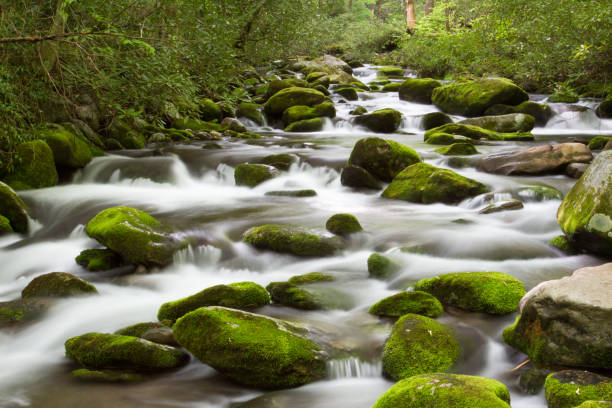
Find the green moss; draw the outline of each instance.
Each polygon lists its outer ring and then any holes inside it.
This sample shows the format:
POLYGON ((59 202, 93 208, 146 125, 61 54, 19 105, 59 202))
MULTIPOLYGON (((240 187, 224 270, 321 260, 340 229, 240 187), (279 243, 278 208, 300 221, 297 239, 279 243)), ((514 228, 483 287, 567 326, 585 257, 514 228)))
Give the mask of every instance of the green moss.
POLYGON ((535 127, 535 118, 529 114, 517 113, 512 113, 512 114, 493 116, 485 116, 466 119, 459 122, 459 124, 474 125, 489 130, 502 133, 523 132, 529 132, 535 127))
POLYGON ((120 255, 127 263, 165 266, 171 262, 174 252, 186 246, 186 242, 177 239, 166 233, 161 225, 155 218, 140 210, 129 207, 113 207, 102 211, 89 221, 86 227, 86 234, 120 255))
POLYGON ((264 117, 261 111, 259 110, 260 106, 256 104, 250 103, 242 103, 238 105, 236 112, 236 116, 240 117, 244 117, 251 120, 260 126, 264 126, 264 117))
POLYGON ((383 317, 400 317, 409 313, 422 315, 434 318, 440 316, 443 312, 442 304, 433 296, 425 292, 417 291, 412 292, 402 292, 392 296, 383 299, 369 308, 369 313, 383 317))
POLYGON ((341 184, 345 186, 356 188, 363 188, 367 189, 380 190, 382 186, 381 182, 363 167, 351 164, 347 164, 342 170, 341 177, 341 184))
POLYGON ((421 127, 426 130, 432 129, 449 123, 453 123, 453 120, 447 115, 441 112, 431 112, 424 115, 421 122, 421 127))
POLYGON ((445 371, 451 368, 458 359, 460 351, 459 346, 450 329, 429 318, 415 314, 405 314, 395 324, 392 332, 384 347, 382 362, 383 362, 383 373, 396 381, 421 374, 445 371))
POLYGON ((14 231, 12 227, 11 228, 10 220, 4 216, 0 215, 0 236, 7 234, 13 233, 14 231))
POLYGON ((438 145, 450 145, 458 143, 465 143, 459 138, 455 138, 452 134, 441 132, 436 133, 429 134, 425 141, 427 144, 438 145))
POLYGON ((270 389, 294 387, 326 377, 326 364, 320 348, 304 336, 305 330, 283 321, 267 317, 220 307, 205 307, 189 313, 178 320, 173 328, 177 341, 201 361, 211 366, 240 384, 270 389))
POLYGON ((335 238, 331 238, 312 233, 299 227, 274 224, 269 224, 252 228, 245 233, 243 241, 260 249, 264 249, 282 253, 286 253, 298 256, 330 256, 340 248, 339 241, 335 238))
POLYGON ((343 236, 362 231, 363 229, 356 217, 350 214, 335 214, 329 218, 326 222, 326 229, 333 234, 343 236))
POLYGON ((571 241, 564 235, 560 235, 555 237, 550 241, 550 245, 554 246, 563 252, 569 255, 576 255, 578 252, 572 245, 571 241))
POLYGON ((381 133, 391 133, 397 130, 401 123, 401 113, 396 110, 387 108, 375 111, 371 113, 358 116, 353 119, 355 124, 365 127, 374 132, 381 133))
POLYGON ((554 188, 546 186, 529 186, 531 187, 522 188, 518 191, 518 195, 522 198, 527 198, 535 201, 562 200, 564 195, 561 192, 554 188))
POLYGON ((88 249, 81 252, 75 259, 76 263, 82 266, 92 272, 104 271, 116 268, 124 265, 122 258, 115 252, 109 249, 88 249))
POLYGON ((28 216, 25 203, 21 199, 9 186, 1 182, 0 183, 0 214, 8 219, 13 230, 20 233, 24 233, 28 231, 28 216))
POLYGON ((359 99, 357 89, 353 87, 349 86, 345 86, 334 89, 334 92, 340 95, 347 100, 351 101, 355 101, 359 99))
POLYGON ((348 164, 358 166, 364 169, 372 175, 383 181, 390 181, 407 166, 421 161, 420 157, 413 149, 392 140, 371 137, 359 140, 355 145, 348 160, 348 164))
POLYGON ((237 186, 243 186, 254 187, 268 180, 278 176, 280 173, 274 167, 261 164, 240 164, 235 168, 234 175, 235 182, 237 186))
POLYGON ((311 189, 306 189, 304 190, 291 190, 269 191, 264 194, 270 196, 293 197, 312 197, 317 195, 316 191, 311 189))
POLYGON ((312 107, 300 105, 293 106, 284 111, 283 116, 283 121, 286 126, 290 125, 292 123, 304 120, 322 117, 334 118, 336 115, 336 111, 332 102, 325 102, 324 103, 316 105, 312 107))
POLYGON ((189 359, 188 355, 182 351, 169 346, 161 345, 135 337, 111 334, 89 333, 68 339, 65 343, 66 356, 76 361, 87 368, 123 368, 135 371, 160 371, 177 368, 185 364, 189 359))
POLYGON ((199 99, 198 103, 200 112, 200 118, 205 121, 213 121, 215 120, 220 121, 222 118, 222 114, 221 109, 215 102, 207 98, 199 99))
POLYGON ((434 135, 440 133, 445 133, 453 135, 459 135, 478 140, 479 139, 506 141, 534 141, 534 136, 530 133, 501 133, 481 128, 477 126, 465 124, 450 123, 425 131, 424 141, 428 143, 428 139, 434 135))
POLYGON ((498 381, 482 377, 448 374, 426 374, 412 377, 401 381, 393 386, 379 398, 373 408, 467 408, 510 408, 510 395, 505 385, 498 381))
POLYGON ((221 131, 222 129, 221 125, 214 123, 206 122, 198 119, 186 118, 182 118, 184 119, 175 120, 172 124, 173 127, 180 130, 184 130, 187 129, 195 132, 200 131, 221 131))
POLYGON ((367 261, 369 276, 373 278, 380 279, 387 279, 395 275, 400 269, 399 265, 396 264, 388 258, 382 255, 374 253, 375 254, 370 255, 367 261))
POLYGON ((282 115, 285 110, 293 106, 299 105, 312 106, 320 104, 324 102, 326 98, 324 94, 316 90, 308 88, 291 87, 289 88, 283 89, 272 96, 264 105, 264 110, 267 115, 274 117, 278 117, 282 115))
POLYGON ((401 89, 399 88, 403 85, 400 83, 388 83, 382 87, 382 92, 397 92, 401 89))
POLYGON ((143 375, 136 373, 108 370, 98 370, 78 369, 71 372, 72 377, 77 380, 86 382, 103 383, 132 383, 144 381, 146 379, 143 375))
POLYGON ((32 321, 38 319, 46 312, 50 305, 50 299, 45 299, 30 298, 4 302, 0 302, 0 327, 18 323, 32 321))
POLYGON ((326 96, 330 96, 331 94, 329 90, 324 86, 320 84, 314 84, 310 86, 311 88, 316 90, 322 93, 326 96))
POLYGON ((288 170, 292 164, 296 162, 297 158, 293 155, 284 153, 282 154, 278 154, 270 155, 266 156, 258 161, 258 163, 263 164, 270 165, 280 170, 288 170))
POLYGON ((432 102, 431 98, 434 89, 439 87, 442 85, 439 81, 429 78, 421 79, 413 78, 409 78, 401 84, 399 91, 399 99, 417 103, 426 104, 431 104, 432 102))
POLYGON ((302 120, 295 122, 291 123, 290 125, 285 128, 285 132, 317 132, 322 130, 325 122, 322 118, 314 118, 312 119, 302 120))
POLYGON ((612 401, 586 401, 575 408, 608 408, 612 407, 612 401))
POLYGON ((349 112, 351 115, 355 115, 357 116, 366 114, 368 112, 366 108, 362 106, 357 106, 356 108, 349 112))
POLYGON ((594 150, 602 150, 606 145, 612 139, 611 137, 597 136, 590 140, 588 145, 589 149, 594 150))
POLYGON ((314 294, 307 290, 289 282, 272 282, 266 286, 266 290, 270 293, 271 299, 276 303, 286 306, 304 310, 315 310, 324 309, 325 307, 314 294))
POLYGON ((47 125, 47 127, 41 130, 38 135, 41 139, 45 140, 53 152, 55 163, 58 167, 79 168, 83 167, 91 161, 93 157, 89 142, 76 135, 60 125, 47 125))
POLYGON ((87 282, 73 275, 66 273, 54 272, 41 275, 32 280, 22 291, 22 298, 43 297, 66 297, 87 295, 99 293, 95 287, 87 282))
POLYGON ((305 274, 294 276, 287 281, 290 283, 295 285, 312 284, 310 283, 327 282, 334 281, 335 277, 331 275, 317 272, 313 272, 305 274))
POLYGON ((308 82, 299 80, 294 78, 295 79, 278 80, 274 80, 269 83, 268 89, 266 93, 266 98, 270 98, 281 90, 293 87, 304 87, 302 88, 308 87, 308 82))
POLYGON ((136 337, 141 338, 151 329, 155 329, 167 327, 164 323, 158 322, 146 322, 142 323, 135 324, 118 330, 113 334, 119 335, 136 337))
POLYGON ((521 113, 528 114, 534 117, 536 125, 540 126, 544 126, 553 115, 552 109, 547 105, 529 101, 525 101, 518 105, 514 106, 499 104, 491 106, 485 111, 485 115, 502 115, 514 113, 521 113))
POLYGON ((404 74, 404 69, 400 67, 379 67, 381 68, 377 68, 377 75, 378 77, 387 78, 403 78, 404 74))
POLYGON ((487 187, 483 184, 460 175, 450 170, 437 168, 431 165, 424 163, 418 163, 407 167, 395 177, 391 183, 382 193, 382 197, 394 199, 399 199, 419 203, 427 204, 439 202, 451 204, 456 203, 466 198, 473 197, 488 191, 487 187))
POLYGON ((201 307, 210 306, 222 306, 237 309, 251 309, 261 307, 270 303, 270 297, 265 289, 261 286, 252 282, 240 282, 227 285, 217 285, 209 288, 185 298, 170 302, 164 303, 159 310, 158 315, 158 320, 175 320, 188 313, 201 307))
POLYGON ((309 73, 306 77, 306 81, 309 82, 314 82, 318 80, 323 77, 328 76, 329 75, 325 72, 311 72, 313 73, 309 73))
POLYGON ((506 274, 499 272, 469 272, 467 273, 453 273, 440 275, 430 279, 423 279, 416 284, 415 290, 425 291, 435 296, 446 306, 453 306, 469 311, 493 314, 504 314, 516 312, 518 308, 518 303, 526 292, 522 282, 506 274))
POLYGON ((546 100, 550 103, 576 103, 580 100, 578 96, 575 92, 565 89, 567 90, 560 90, 554 93, 546 100))
POLYGON ((552 374, 547 377, 545 385, 545 394, 547 403, 549 408, 570 408, 575 407, 586 401, 612 401, 612 379, 596 374, 583 371, 566 370, 552 374))
MULTIPOLYGON (((120 145, 124 148, 129 149, 142 149, 146 144, 146 139, 144 135, 134 129, 126 123, 121 121, 115 121, 112 125, 110 129, 110 137, 118 141, 120 145)), ((177 126, 173 126, 179 129, 181 128, 177 126)))
POLYGON ((52 150, 44 140, 34 140, 17 145, 15 153, 17 158, 14 164, 13 170, 5 177, 4 181, 15 190, 22 190, 42 188, 52 186, 57 183, 58 175, 55 164, 52 150))
POLYGON ((475 147, 471 144, 467 143, 454 143, 448 146, 436 149, 435 148, 435 152, 448 156, 459 155, 470 155, 479 154, 475 147))

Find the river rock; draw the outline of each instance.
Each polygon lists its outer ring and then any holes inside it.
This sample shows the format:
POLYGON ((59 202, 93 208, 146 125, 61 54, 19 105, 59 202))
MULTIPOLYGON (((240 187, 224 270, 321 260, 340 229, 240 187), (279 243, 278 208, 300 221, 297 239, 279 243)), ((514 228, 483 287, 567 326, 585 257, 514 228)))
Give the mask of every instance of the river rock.
POLYGON ((435 297, 428 293, 420 291, 413 291, 411 292, 402 292, 383 299, 369 308, 369 313, 379 316, 397 318, 409 313, 423 315, 429 317, 435 318, 439 316, 443 313, 443 306, 435 297))
POLYGON ((25 203, 22 200, 15 192, 14 190, 4 183, 0 182, 0 214, 8 219, 12 228, 15 232, 24 233, 28 232, 28 215, 25 203))
POLYGON ((125 327, 114 332, 114 334, 125 336, 129 336, 141 338, 145 335, 144 334, 150 330, 155 329, 167 327, 164 323, 160 322, 142 322, 144 323, 139 323, 125 327))
POLYGON ((264 164, 272 166, 280 170, 288 170, 292 164, 296 162, 297 160, 296 156, 290 154, 283 153, 279 154, 275 154, 266 156, 256 162, 260 164, 264 164))
POLYGON ((314 118, 312 119, 302 120, 295 122, 291 123, 290 125, 285 128, 285 132, 317 132, 323 130, 325 121, 321 118, 314 118))
POLYGON ((409 78, 400 85, 399 92, 399 99, 423 104, 431 104, 432 102, 431 98, 434 89, 443 85, 439 81, 429 78, 422 79, 414 78, 409 78))
POLYGON ((406 314, 395 323, 391 334, 385 344, 383 354, 383 373, 395 381, 421 374, 445 371, 452 367, 458 359, 460 351, 459 346, 451 330, 432 319, 415 314, 406 314))
POLYGON ((264 287, 252 282, 239 282, 226 285, 223 284, 210 287, 193 295, 175 301, 164 303, 159 310, 158 315, 158 320, 175 320, 188 313, 201 307, 210 306, 222 306, 237 309, 252 309, 264 306, 270 303, 270 296, 264 287))
POLYGON ((303 228, 294 226, 274 224, 269 224, 249 229, 244 236, 243 241, 257 248, 295 255, 307 257, 328 256, 340 249, 340 243, 338 239, 313 233, 303 228))
POLYGON ((607 257, 612 257, 612 209, 610 205, 612 198, 612 151, 605 151, 599 154, 583 175, 575 184, 563 200, 557 214, 557 220, 563 231, 568 236, 575 246, 585 251, 607 257))
POLYGON ((518 105, 514 106, 499 104, 492 106, 485 111, 485 115, 503 115, 515 113, 522 113, 530 115, 534 117, 537 126, 545 126, 553 115, 552 109, 547 105, 529 101, 525 101, 518 105))
POLYGON ((14 232, 9 219, 1 215, 0 216, 0 236, 6 235, 14 232))
POLYGON ((43 316, 49 307, 53 305, 53 299, 47 298, 28 298, 24 299, 20 299, 4 302, 0 302, 0 327, 6 326, 18 323, 23 323, 35 320, 43 316))
POLYGON ((451 145, 461 143, 467 143, 470 139, 457 138, 451 134, 443 132, 438 132, 440 133, 435 133, 429 134, 425 140, 425 143, 435 145, 451 145))
POLYGON ((482 139, 501 141, 533 141, 534 137, 530 132, 509 133, 502 133, 489 130, 473 125, 456 123, 449 123, 438 127, 427 130, 424 136, 424 141, 427 142, 436 134, 443 133, 449 134, 453 136, 458 135, 477 140, 482 139))
POLYGON ((97 333, 89 333, 68 339, 65 343, 66 356, 76 361, 87 368, 98 369, 115 368, 141 372, 147 372, 164 371, 177 368, 187 363, 189 356, 184 352, 175 348, 158 344, 136 337, 97 333))
POLYGON ((596 267, 589 267, 576 270, 572 275, 561 279, 543 282, 528 292, 521 301, 519 307, 520 314, 515 324, 504 331, 503 336, 505 342, 527 354, 536 365, 560 365, 574 367, 596 367, 608 369, 612 368, 612 327, 609 323, 612 319, 612 301, 609 295, 612 287, 612 262, 596 267))
POLYGON ((283 112, 290 107, 299 105, 306 106, 312 106, 320 104, 324 102, 326 98, 324 94, 314 89, 297 87, 292 87, 283 89, 275 94, 265 103, 264 108, 265 113, 269 116, 276 117, 282 116, 283 112))
POLYGON ((468 143, 453 143, 453 144, 440 148, 433 150, 436 152, 446 156, 465 155, 473 155, 478 154, 477 150, 472 144, 468 143))
POLYGON ((432 100, 435 105, 443 111, 450 114, 456 114, 471 117, 481 115, 490 107, 497 104, 517 105, 529 99, 528 94, 510 81, 505 79, 491 79, 481 79, 466 81, 461 81, 435 88, 432 94, 432 100))
POLYGON ((518 196, 525 200, 535 201, 539 202, 551 200, 563 200, 563 194, 558 190, 554 188, 547 186, 531 186, 529 187, 522 188, 517 191, 518 196))
POLYGON ((83 139, 76 134, 72 133, 61 125, 48 125, 46 128, 40 131, 39 136, 41 139, 45 140, 53 152, 53 155, 56 166, 60 168, 80 168, 85 166, 91 161, 93 157, 89 142, 83 139))
POLYGON ((240 164, 235 168, 234 175, 235 182, 237 186, 243 186, 254 187, 264 182, 280 175, 280 174, 276 168, 268 165, 260 164, 240 164))
POLYGON ((225 117, 221 123, 221 126, 228 129, 239 133, 243 133, 247 132, 247 128, 237 119, 235 118, 225 117))
POLYGON ((589 141, 588 145, 589 149, 594 150, 603 150, 607 143, 612 139, 611 137, 597 136, 595 137, 589 141))
POLYGON ((400 83, 388 83, 383 86, 381 91, 384 92, 398 92, 401 87, 402 84, 400 83))
POLYGON ((273 318, 221 307, 204 307, 189 313, 178 320, 174 326, 175 337, 179 343, 205 364, 209 365, 238 383, 244 385, 270 389, 295 387, 326 377, 326 357, 319 346, 307 338, 307 329, 273 318))
POLYGON ((580 143, 563 143, 555 145, 545 145, 529 148, 521 151, 508 153, 504 152, 490 155, 482 159, 479 163, 479 169, 486 172, 506 175, 523 174, 536 175, 563 171, 569 163, 587 163, 591 161, 593 157, 588 147, 580 143))
POLYGON ((285 190, 269 191, 265 193, 266 196, 289 197, 303 198, 306 197, 313 197, 317 195, 316 191, 311 189, 307 189, 303 190, 285 190))
POLYGON ((263 126, 264 122, 264 117, 259 108, 261 107, 257 104, 251 103, 240 103, 237 108, 236 112, 236 116, 240 118, 241 117, 249 119, 254 122, 259 126, 263 126))
POLYGON ((78 369, 71 372, 71 377, 78 381, 96 383, 133 383, 145 381, 147 377, 141 374, 116 370, 100 370, 78 369))
POLYGON ((423 408, 427 407, 446 408, 464 408, 468 407, 479 408, 510 408, 510 396, 506 386, 498 381, 482 377, 452 374, 427 374, 416 376, 399 381, 380 397, 373 408, 423 408))
POLYGON ((612 401, 585 401, 585 402, 576 407, 577 408, 611 408, 612 406, 612 401))
POLYGON ((386 279, 390 278, 399 272, 400 266, 395 263, 390 259, 386 256, 375 253, 370 255, 367 261, 368 273, 371 278, 382 279, 386 279))
POLYGON ((345 186, 356 188, 362 188, 378 190, 382 188, 381 182, 365 169, 359 166, 349 164, 342 169, 341 178, 341 184, 345 186))
POLYGON ((208 98, 203 98, 198 101, 198 105, 200 113, 200 119, 207 121, 215 121, 213 120, 221 121, 222 117, 222 111, 219 105, 218 106, 215 102, 208 98))
POLYGON ((80 296, 94 294, 99 294, 94 286, 83 280, 71 274, 58 272, 52 272, 36 277, 23 289, 21 294, 23 299, 37 297, 65 297, 80 296))
POLYGON ((579 179, 585 173, 589 166, 589 164, 585 163, 572 163, 568 164, 565 170, 566 175, 575 179, 579 179))
POLYGON ((357 89, 351 86, 342 86, 344 87, 337 88, 333 91, 336 93, 340 95, 347 100, 352 101, 356 101, 359 99, 357 91, 357 89))
MULTIPOLYGON (((125 122, 120 120, 114 120, 110 126, 108 131, 110 138, 116 140, 122 148, 129 149, 142 149, 146 144, 146 139, 144 135, 125 122)), ((204 129, 194 125, 197 123, 207 123, 193 119, 193 121, 187 118, 178 120, 173 123, 173 127, 179 129, 190 129, 194 131, 199 130, 211 130, 209 129, 204 129), (180 124, 184 124, 182 128, 180 124)))
POLYGON ((16 148, 15 155, 20 159, 14 163, 14 169, 3 179, 9 186, 16 190, 24 190, 48 187, 55 185, 58 179, 58 175, 53 156, 53 152, 47 143, 42 140, 34 140, 32 141, 19 144, 16 148))
POLYGON ((361 167, 378 179, 386 182, 390 181, 407 166, 421 161, 420 157, 413 149, 392 140, 371 137, 359 140, 355 145, 348 160, 348 165, 355 165, 361 167))
POLYGON ((303 88, 308 88, 309 85, 307 81, 302 80, 295 78, 287 78, 282 80, 273 80, 268 84, 268 88, 265 95, 266 100, 267 100, 282 90, 294 87, 303 88))
POLYGON ((444 203, 451 204, 459 202, 466 198, 473 197, 488 191, 487 187, 483 184, 474 180, 462 176, 450 170, 438 168, 429 164, 423 163, 418 163, 407 167, 396 176, 386 189, 382 192, 382 197, 426 204, 437 203, 444 203))
POLYGON ((612 99, 607 99, 597 106, 596 111, 596 115, 601 118, 608 118, 606 119, 612 118, 612 99))
POLYGON ((365 127, 374 132, 381 133, 391 133, 395 131, 399 128, 401 121, 401 113, 396 110, 387 108, 375 111, 371 113, 357 116, 353 119, 355 124, 365 127))
POLYGON ((326 222, 326 229, 330 232, 335 235, 344 236, 349 235, 353 233, 362 231, 363 229, 356 217, 350 214, 341 213, 343 214, 336 214, 330 217, 326 222))
POLYGON ((547 102, 552 103, 567 103, 571 104, 579 102, 579 97, 573 91, 567 90, 558 90, 551 95, 547 98, 547 102))
POLYGON ((365 114, 368 112, 366 108, 360 105, 358 106, 357 106, 352 110, 349 113, 349 114, 358 116, 361 115, 365 114))
POLYGON ((513 199, 509 199, 511 200, 502 201, 491 204, 480 210, 478 214, 488 214, 501 212, 506 211, 513 211, 523 209, 524 207, 523 203, 519 200, 513 199))
POLYGON ((573 246, 569 238, 564 235, 560 235, 553 238, 549 243, 551 245, 568 255, 576 255, 578 252, 573 246))
POLYGON ((423 291, 431 294, 441 301, 443 305, 457 307, 468 311, 502 315, 517 311, 519 301, 525 293, 524 285, 518 280, 506 274, 499 272, 466 272, 464 273, 452 273, 440 275, 433 278, 420 280, 415 286, 415 290, 423 291))
POLYGON ((337 296, 338 292, 333 290, 329 291, 313 290, 309 285, 314 283, 334 281, 334 277, 330 275, 314 272, 306 274, 295 276, 291 278, 286 282, 272 282, 266 288, 274 302, 286 306, 304 310, 332 309, 340 307, 337 296))
POLYGON ((86 227, 87 235, 119 254, 127 263, 136 264, 164 266, 171 262, 174 252, 186 246, 186 242, 177 239, 170 235, 166 229, 153 217, 142 211, 134 208, 121 206, 109 208, 102 211, 89 221, 86 227))
POLYGON ((421 127, 426 130, 438 127, 449 123, 453 123, 453 120, 447 115, 441 112, 431 112, 424 115, 421 122, 421 127))
POLYGON ((549 375, 546 380, 545 385, 545 394, 547 403, 549 408, 570 408, 579 406, 582 407, 581 403, 588 401, 607 401, 612 402, 612 379, 604 376, 586 371, 570 370, 566 370, 549 375))
POLYGON ((104 271, 120 267, 124 265, 124 262, 120 255, 109 249, 88 249, 81 252, 75 259, 76 263, 82 266, 92 272, 104 271))
POLYGON ((312 107, 301 105, 293 106, 284 111, 282 119, 286 127, 292 123, 304 120, 322 117, 334 118, 336 115, 336 109, 332 102, 325 102, 312 107))
POLYGON ((502 133, 523 132, 529 132, 535 127, 535 118, 531 115, 520 113, 513 113, 511 114, 492 116, 487 116, 471 118, 463 120, 457 123, 478 126, 482 128, 502 133))
POLYGON ((383 67, 377 68, 377 75, 378 77, 387 78, 403 78, 404 74, 404 69, 400 67, 396 67, 386 66, 388 67, 383 67))

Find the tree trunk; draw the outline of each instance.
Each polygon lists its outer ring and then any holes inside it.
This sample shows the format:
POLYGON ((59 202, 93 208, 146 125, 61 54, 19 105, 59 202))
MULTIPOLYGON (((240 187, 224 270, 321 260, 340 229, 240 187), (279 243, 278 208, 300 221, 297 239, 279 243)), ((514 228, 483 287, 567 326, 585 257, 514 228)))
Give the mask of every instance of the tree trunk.
POLYGON ((406 14, 407 32, 412 33, 413 32, 416 24, 415 9, 414 0, 407 0, 406 2, 406 6, 405 10, 406 14))
MULTIPOLYGON (((59 59, 59 41, 46 41, 41 43, 39 49, 42 65, 46 71, 52 71, 59 59)), ((56 35, 63 34, 64 32, 66 22, 64 18, 65 8, 64 0, 57 0, 55 12, 52 18, 52 25, 49 31, 48 35, 56 35)))
MULTIPOLYGON (((258 5, 247 21, 238 38, 234 44, 234 48, 239 49, 243 55, 246 50, 246 45, 254 24, 256 20, 259 16, 261 12, 268 2, 270 0, 264 0, 258 5)), ((319 1, 320 4, 322 0, 319 1)))
POLYGON ((376 0, 374 11, 374 15, 379 19, 381 18, 382 8, 382 7, 386 0, 376 0))
POLYGON ((353 4, 353 0, 349 0, 349 9, 352 10, 353 4))
POLYGON ((429 15, 433 10, 434 6, 434 0, 426 0, 425 11, 425 15, 429 15))

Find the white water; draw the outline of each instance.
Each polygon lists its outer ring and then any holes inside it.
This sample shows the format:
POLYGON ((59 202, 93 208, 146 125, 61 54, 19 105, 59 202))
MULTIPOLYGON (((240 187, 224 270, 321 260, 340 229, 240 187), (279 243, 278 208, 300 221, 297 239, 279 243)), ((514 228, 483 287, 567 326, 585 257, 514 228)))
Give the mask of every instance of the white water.
MULTIPOLYGON (((321 132, 294 136, 267 128, 269 137, 249 143, 222 141, 222 150, 205 150, 199 145, 166 147, 162 156, 134 158, 126 154, 101 156, 77 174, 71 184, 22 193, 38 223, 29 237, 10 236, 0 239, 0 301, 18 298, 23 287, 37 275, 54 271, 71 272, 94 283, 101 295, 59 301, 42 320, 23 329, 0 329, 0 406, 70 407, 226 407, 233 403, 244 403, 244 407, 270 406, 269 398, 284 407, 367 408, 392 384, 382 378, 379 353, 392 325, 367 314, 368 306, 407 287, 416 280, 448 272, 495 270, 508 273, 523 281, 528 289, 545 280, 559 278, 582 266, 601 262, 589 256, 564 256, 546 243, 560 232, 554 216, 560 201, 536 202, 526 201, 524 210, 487 215, 477 214, 487 203, 481 196, 456 206, 412 204, 380 198, 378 192, 356 192, 339 184, 339 171, 357 140, 371 133, 351 125, 349 111, 359 104, 371 110, 387 107, 396 108, 404 114, 401 133, 386 136, 415 148, 427 162, 449 168, 448 159, 433 152, 434 146, 423 144, 419 118, 436 107, 399 101, 396 93, 361 93, 359 101, 338 105, 338 118, 321 132), (329 272, 339 279, 328 285, 343 294, 346 310, 304 312, 276 306, 264 307, 261 313, 315 325, 361 356, 329 362, 330 379, 306 386, 262 396, 260 392, 235 386, 206 366, 195 361, 181 370, 138 385, 82 385, 69 380, 63 344, 67 338, 90 331, 111 332, 130 324, 154 320, 160 305, 217 284, 249 280, 263 285, 313 271, 329 272), (83 233, 83 225, 100 210, 117 204, 142 208, 187 235, 199 237, 210 245, 178 252, 172 266, 143 275, 87 273, 73 261, 80 251, 97 245, 83 233), (241 234, 250 226, 273 222, 301 225, 324 232, 325 219, 339 211, 355 214, 366 231, 351 238, 348 249, 331 258, 305 259, 257 251, 240 242, 241 234), (283 152, 295 154, 300 160, 281 176, 251 189, 233 185, 233 168, 240 163, 283 152), (391 283, 368 279, 366 260, 373 251, 384 252, 403 267, 391 283), (270 197, 263 194, 275 189, 315 189, 318 196, 306 198, 270 197), (400 248, 417 245, 425 249, 423 254, 400 252, 400 248), (458 219, 470 220, 470 224, 453 223, 458 219)), ((525 358, 501 343, 501 332, 515 317, 494 318, 476 314, 448 312, 439 319, 463 334, 464 355, 455 372, 496 378, 510 387, 513 408, 545 407, 543 395, 529 396, 519 393, 511 369, 525 358)), ((581 113, 564 111, 543 128, 536 128, 537 143, 568 140, 575 136, 612 135, 612 120, 600 120, 589 111, 581 113)), ((454 170, 485 183, 495 192, 495 200, 507 199, 524 186, 547 184, 567 193, 573 182, 564 176, 508 177, 480 173, 472 167, 454 170)), ((529 146, 534 143, 478 145, 482 153, 529 146)), ((367 82, 376 78, 370 67, 358 69, 356 75, 367 82)))

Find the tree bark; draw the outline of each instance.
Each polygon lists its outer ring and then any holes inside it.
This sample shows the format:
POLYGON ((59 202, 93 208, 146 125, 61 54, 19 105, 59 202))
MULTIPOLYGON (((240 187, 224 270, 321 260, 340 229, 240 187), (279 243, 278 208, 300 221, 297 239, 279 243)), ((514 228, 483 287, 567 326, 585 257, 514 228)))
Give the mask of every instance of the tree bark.
POLYGON ((434 6, 434 0, 426 0, 425 11, 425 15, 429 15, 433 10, 434 6))
POLYGON ((382 8, 383 4, 387 1, 385 0, 376 0, 374 11, 374 15, 379 19, 381 18, 382 8))
POLYGON ((353 0, 349 0, 349 9, 352 10, 353 4, 353 0))
POLYGON ((406 7, 405 11, 406 13, 406 17, 407 31, 411 33, 413 32, 416 24, 415 9, 414 0, 407 0, 406 3, 406 7))

